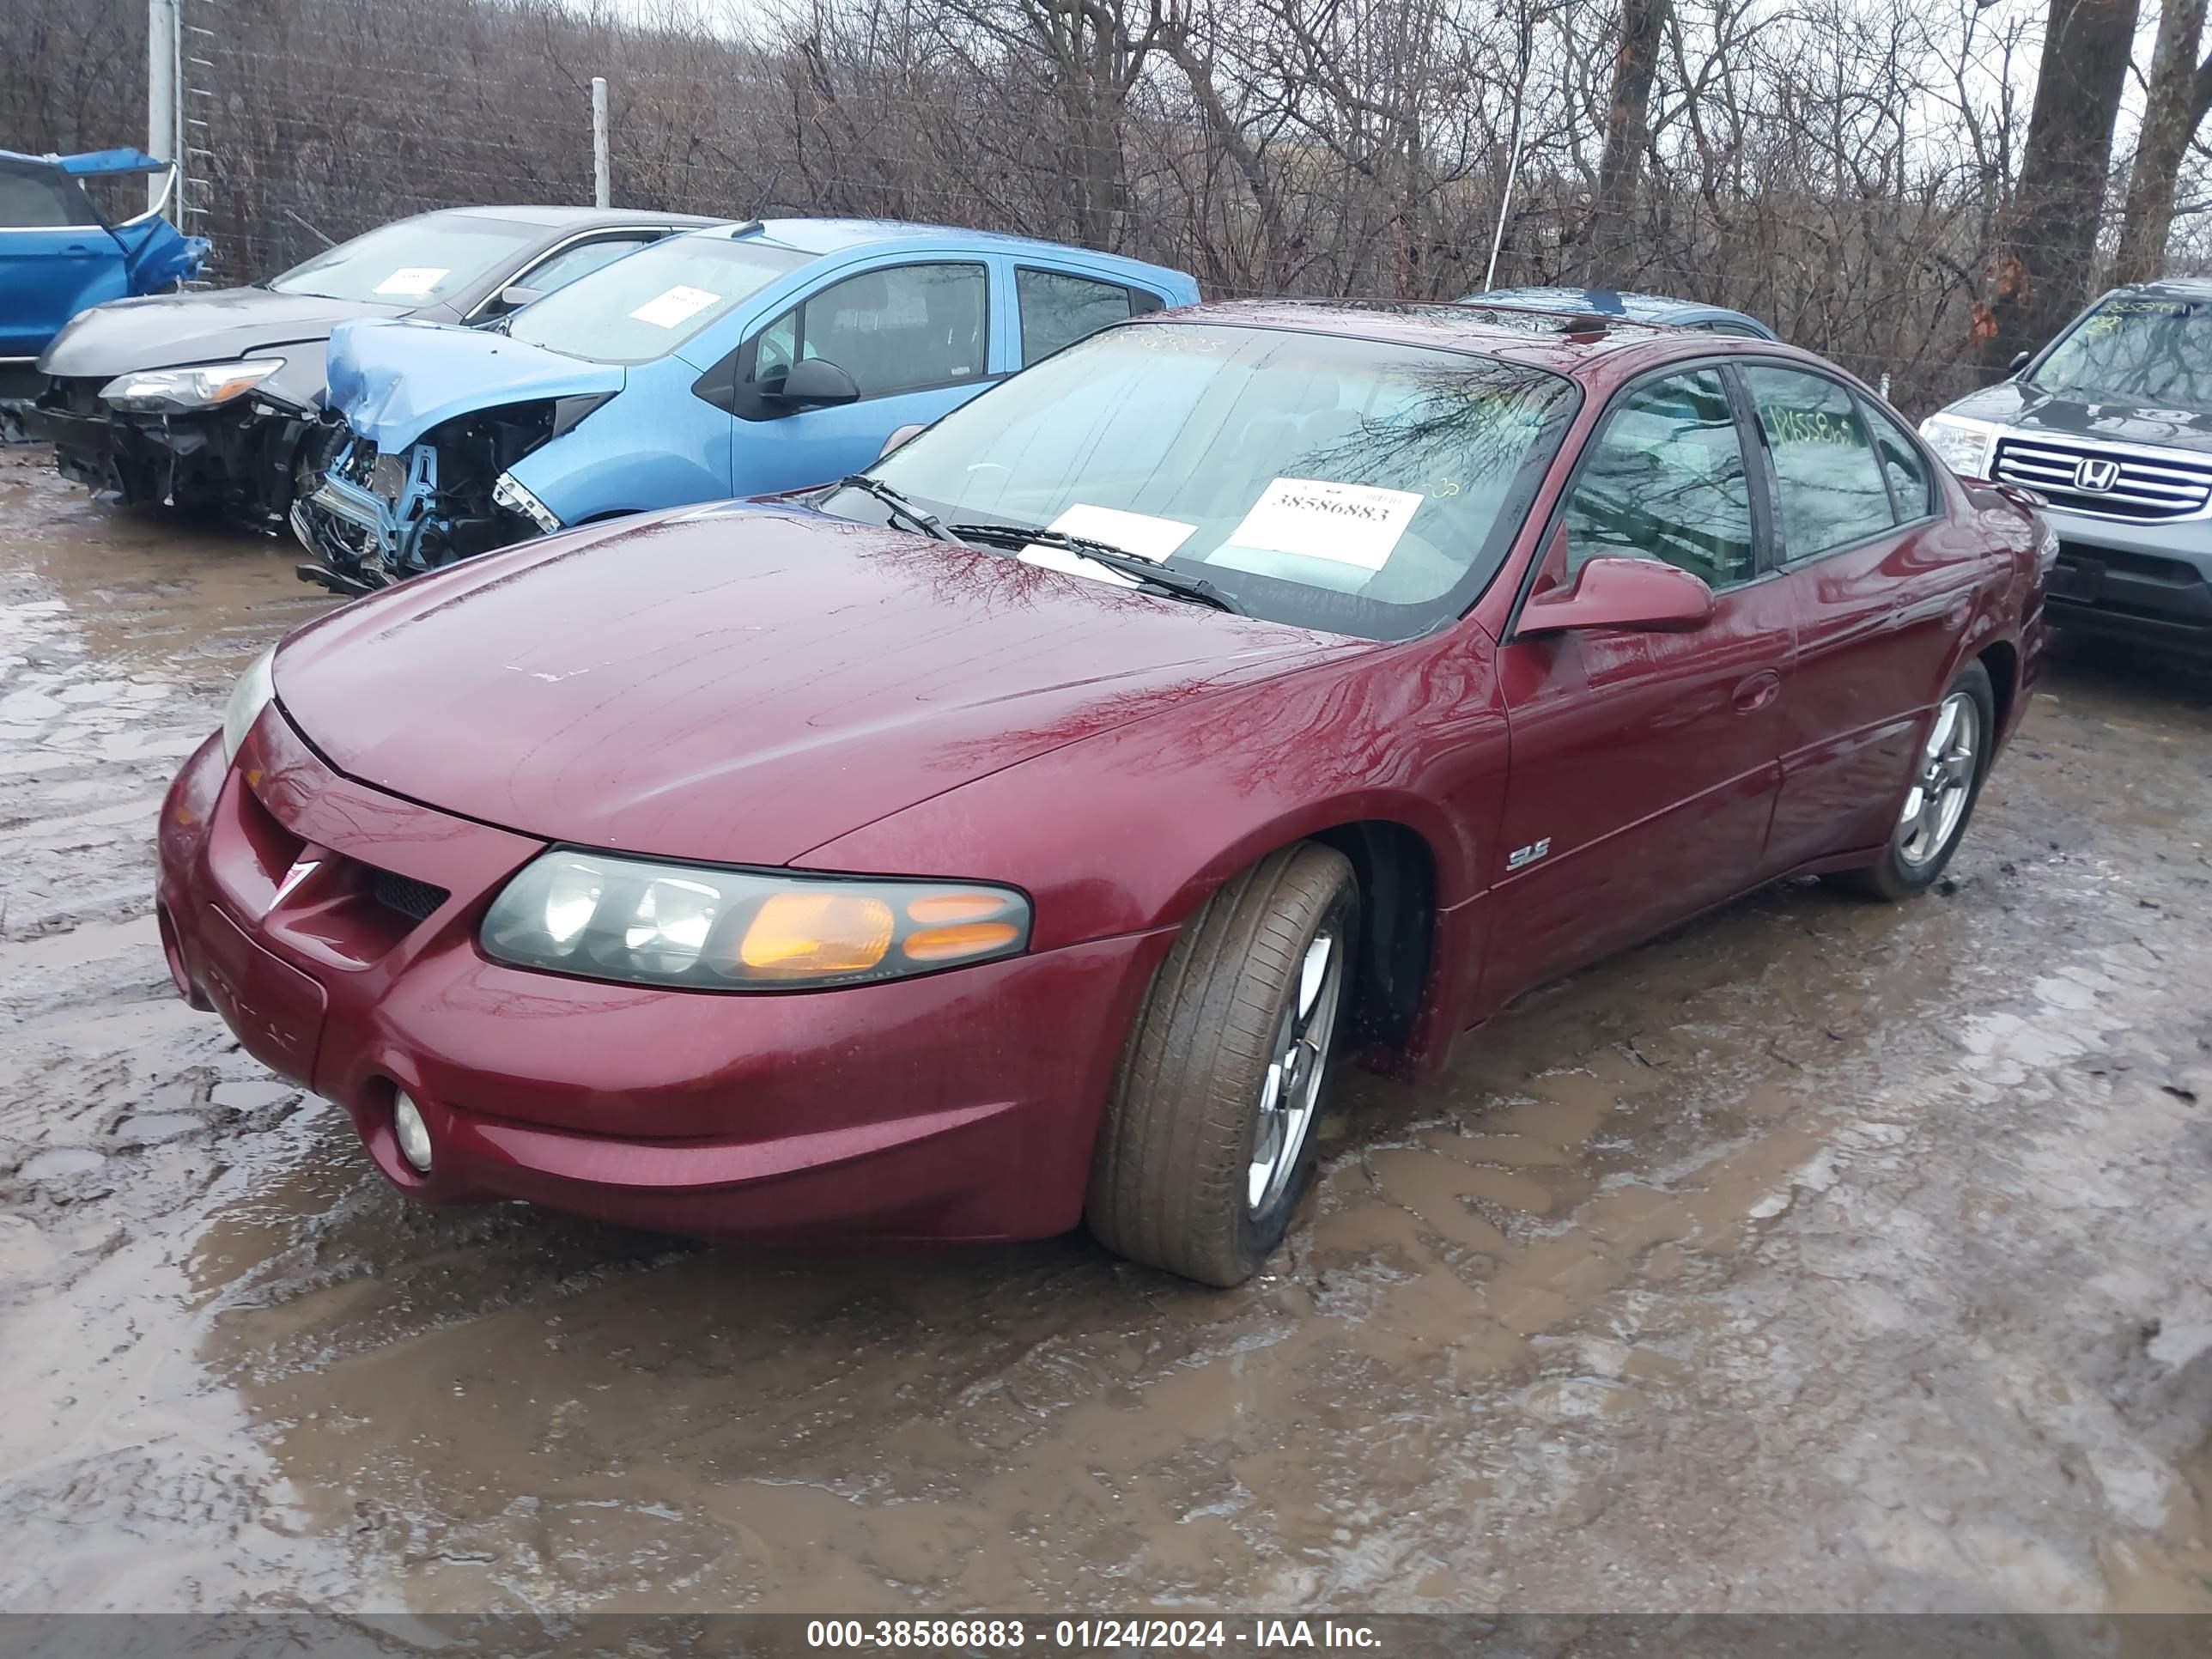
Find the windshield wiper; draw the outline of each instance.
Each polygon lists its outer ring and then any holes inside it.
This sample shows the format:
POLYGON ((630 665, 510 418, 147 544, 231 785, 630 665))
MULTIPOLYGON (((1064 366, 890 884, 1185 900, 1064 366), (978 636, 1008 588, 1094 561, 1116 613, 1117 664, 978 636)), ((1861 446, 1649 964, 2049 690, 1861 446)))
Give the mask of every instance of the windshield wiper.
POLYGON ((1029 529, 1015 525, 963 524, 953 526, 954 535, 970 540, 1050 547, 1073 553, 1170 596, 1204 605, 1231 614, 1246 615, 1241 606, 1209 580, 1182 573, 1103 541, 1048 529, 1029 529))
POLYGON ((841 479, 838 487, 852 489, 868 495, 883 503, 896 520, 902 518, 931 538, 961 545, 968 544, 952 530, 948 528, 939 517, 919 506, 893 486, 865 475, 854 474, 841 479))

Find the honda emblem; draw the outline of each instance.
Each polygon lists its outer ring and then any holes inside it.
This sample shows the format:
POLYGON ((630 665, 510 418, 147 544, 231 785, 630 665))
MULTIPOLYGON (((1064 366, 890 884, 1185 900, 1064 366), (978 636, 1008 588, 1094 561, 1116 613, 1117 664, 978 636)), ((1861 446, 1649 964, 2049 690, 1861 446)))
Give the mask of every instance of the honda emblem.
POLYGON ((2075 472, 2075 485, 2079 490, 2087 493, 2105 493, 2112 489, 2118 479, 2121 466, 2117 460, 2091 457, 2078 461, 2075 472))

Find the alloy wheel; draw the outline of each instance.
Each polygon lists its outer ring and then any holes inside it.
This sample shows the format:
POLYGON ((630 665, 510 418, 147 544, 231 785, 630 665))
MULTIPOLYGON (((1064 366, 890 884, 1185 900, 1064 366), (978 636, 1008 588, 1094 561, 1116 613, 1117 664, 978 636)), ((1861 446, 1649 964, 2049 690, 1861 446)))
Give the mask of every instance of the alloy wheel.
POLYGON ((1312 1127, 1325 1076, 1343 983, 1342 949, 1333 924, 1317 933, 1305 951, 1295 986, 1279 1020, 1273 1057, 1262 1082, 1258 1127, 1248 1173, 1247 1205, 1249 1213, 1257 1217, 1278 1201, 1297 1167, 1312 1127))
POLYGON ((1897 835, 1899 858, 1907 866, 1923 867, 1939 857, 1956 834, 1972 797, 1978 764, 1982 719, 1976 700, 1965 691, 1954 691, 1942 702, 1919 757, 1914 780, 1901 811, 1897 835))

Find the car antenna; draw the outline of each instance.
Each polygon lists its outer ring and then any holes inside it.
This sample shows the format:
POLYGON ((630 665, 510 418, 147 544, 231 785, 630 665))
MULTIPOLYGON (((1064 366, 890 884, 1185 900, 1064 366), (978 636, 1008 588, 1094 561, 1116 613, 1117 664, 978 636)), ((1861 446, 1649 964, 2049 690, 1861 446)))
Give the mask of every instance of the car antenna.
POLYGON ((731 240, 762 233, 765 228, 764 222, 757 218, 738 224, 730 233, 731 240))

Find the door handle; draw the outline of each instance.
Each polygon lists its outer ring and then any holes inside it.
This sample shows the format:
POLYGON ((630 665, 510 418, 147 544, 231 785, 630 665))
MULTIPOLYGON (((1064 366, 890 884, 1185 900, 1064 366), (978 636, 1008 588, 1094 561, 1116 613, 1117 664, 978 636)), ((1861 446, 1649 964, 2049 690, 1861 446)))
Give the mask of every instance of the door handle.
POLYGON ((1733 694, 1733 704, 1739 712, 1748 713, 1756 712, 1771 703, 1780 690, 1781 678, 1778 671, 1765 670, 1748 677, 1738 684, 1733 694))

